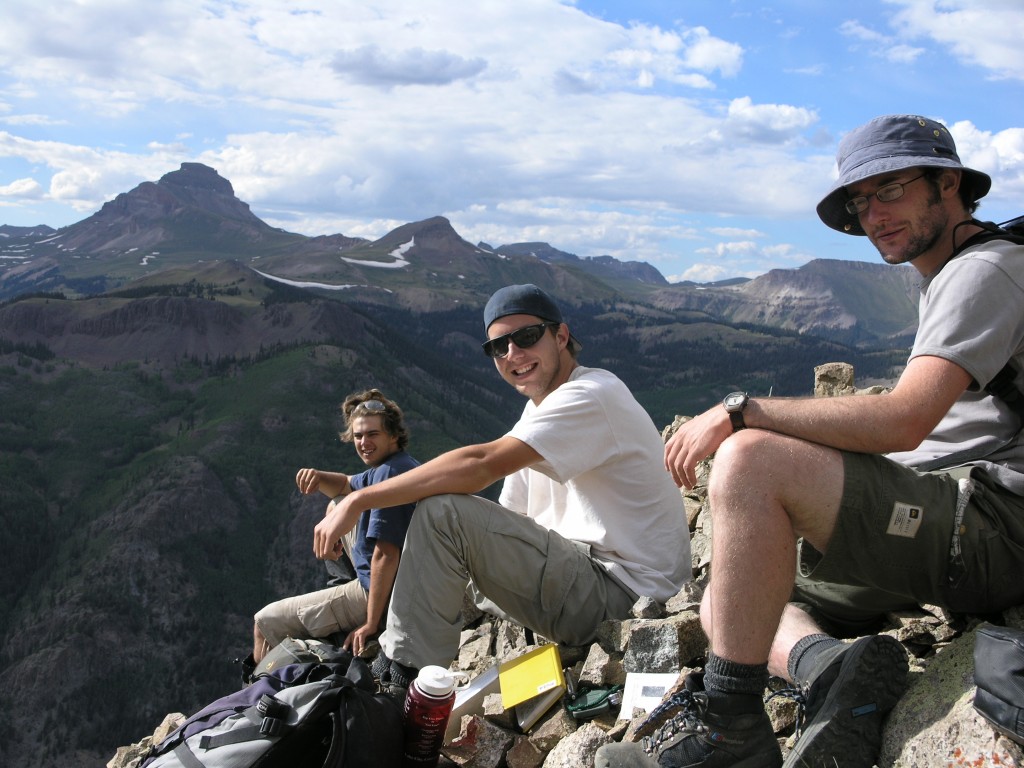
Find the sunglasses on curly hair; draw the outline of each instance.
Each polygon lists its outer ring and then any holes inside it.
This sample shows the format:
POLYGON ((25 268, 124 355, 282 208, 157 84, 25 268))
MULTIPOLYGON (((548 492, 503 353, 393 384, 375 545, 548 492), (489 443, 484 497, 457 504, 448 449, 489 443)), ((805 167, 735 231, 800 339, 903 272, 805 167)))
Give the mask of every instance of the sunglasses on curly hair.
POLYGON ((490 358, 503 358, 508 354, 510 341, 522 349, 530 348, 540 341, 548 327, 557 327, 560 323, 548 322, 525 326, 509 333, 489 340, 482 344, 483 351, 490 358))
POLYGON ((386 412, 386 405, 380 401, 375 399, 361 401, 353 409, 353 413, 361 409, 373 414, 382 415, 386 412))

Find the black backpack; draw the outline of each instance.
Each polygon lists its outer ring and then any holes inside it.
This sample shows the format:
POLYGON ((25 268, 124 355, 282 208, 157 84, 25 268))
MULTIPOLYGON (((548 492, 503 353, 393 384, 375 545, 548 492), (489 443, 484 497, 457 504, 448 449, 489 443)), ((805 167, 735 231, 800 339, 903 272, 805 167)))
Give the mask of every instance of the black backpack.
POLYGON ((154 745, 140 768, 291 768, 298 766, 313 768, 400 768, 403 755, 403 718, 400 701, 375 691, 376 686, 366 662, 350 656, 344 660, 330 663, 316 662, 285 665, 257 677, 250 686, 216 700, 195 714, 159 744, 154 745))
POLYGON ((974 652, 974 676, 977 687, 973 706, 998 732, 1024 746, 1024 630, 985 624, 981 625, 977 630, 974 652))

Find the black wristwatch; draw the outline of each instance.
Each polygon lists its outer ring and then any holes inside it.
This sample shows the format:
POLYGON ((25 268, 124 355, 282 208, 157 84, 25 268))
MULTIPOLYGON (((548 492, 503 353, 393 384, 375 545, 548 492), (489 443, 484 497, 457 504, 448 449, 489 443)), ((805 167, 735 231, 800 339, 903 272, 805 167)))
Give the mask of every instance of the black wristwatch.
POLYGON ((748 394, 744 392, 733 392, 725 397, 722 404, 729 415, 732 425, 734 433, 738 431, 746 428, 743 416, 743 411, 749 400, 748 394))

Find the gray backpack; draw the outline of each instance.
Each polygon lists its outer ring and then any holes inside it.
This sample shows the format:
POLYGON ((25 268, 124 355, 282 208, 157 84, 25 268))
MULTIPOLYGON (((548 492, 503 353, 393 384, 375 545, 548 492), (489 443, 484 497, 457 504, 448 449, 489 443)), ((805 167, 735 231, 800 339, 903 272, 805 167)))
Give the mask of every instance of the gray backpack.
POLYGON ((349 657, 344 663, 308 663, 284 665, 259 675, 250 686, 217 700, 187 719, 185 723, 152 749, 140 768, 292 768, 299 765, 311 768, 360 768, 364 766, 399 768, 402 760, 403 720, 400 704, 389 696, 375 692, 375 685, 366 662, 349 657))

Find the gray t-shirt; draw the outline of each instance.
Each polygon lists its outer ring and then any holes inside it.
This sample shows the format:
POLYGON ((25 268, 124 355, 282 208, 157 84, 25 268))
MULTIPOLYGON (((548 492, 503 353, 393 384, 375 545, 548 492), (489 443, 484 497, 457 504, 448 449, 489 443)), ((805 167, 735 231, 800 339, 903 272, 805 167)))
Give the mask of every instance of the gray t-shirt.
POLYGON ((924 355, 944 358, 960 366, 974 378, 971 385, 917 449, 888 455, 893 459, 912 466, 970 448, 980 458, 959 462, 983 467, 1002 486, 1019 495, 1024 495, 1024 446, 1020 420, 1002 400, 988 395, 983 389, 1010 359, 1018 372, 1016 386, 1024 386, 1024 302, 1024 247, 1000 239, 977 246, 952 259, 943 269, 922 283, 918 330, 910 358, 924 355))

